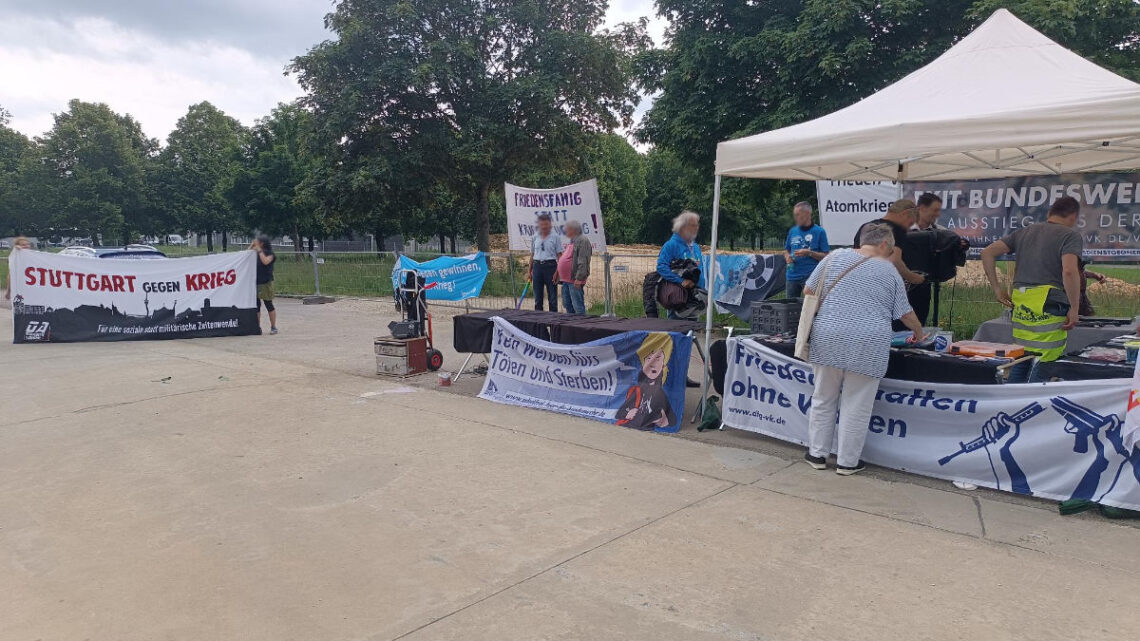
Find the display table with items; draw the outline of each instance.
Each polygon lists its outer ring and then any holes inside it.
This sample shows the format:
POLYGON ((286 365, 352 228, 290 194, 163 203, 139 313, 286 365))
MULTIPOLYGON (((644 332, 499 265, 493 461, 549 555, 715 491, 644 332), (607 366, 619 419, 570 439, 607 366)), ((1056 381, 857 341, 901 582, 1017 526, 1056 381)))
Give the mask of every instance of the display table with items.
MULTIPOLYGON (((1136 326, 1134 319, 1118 318, 1082 318, 1074 329, 1069 331, 1066 350, 1070 353, 1083 349, 1091 345, 1115 338, 1123 334, 1130 334, 1136 326)), ((973 336, 973 340, 1000 343, 1009 343, 1013 342, 1010 314, 1007 310, 998 318, 982 323, 973 336)))
MULTIPOLYGON (((993 385, 1027 381, 1032 364, 1031 360, 1024 357, 973 356, 918 348, 895 347, 891 349, 886 377, 901 381, 979 385, 993 385)), ((724 394, 724 382, 728 364, 726 340, 718 340, 709 347, 709 358, 714 386, 718 393, 724 394)), ((794 351, 795 337, 791 335, 772 336, 752 335, 753 340, 782 355, 791 358, 794 351)))
POLYGON ((1069 350, 1068 354, 1054 362, 1037 364, 1037 376, 1038 380, 1055 381, 1092 380, 1132 378, 1134 372, 1137 350, 1140 346, 1140 336, 1132 335, 1124 335, 1090 345, 1078 350, 1069 350))

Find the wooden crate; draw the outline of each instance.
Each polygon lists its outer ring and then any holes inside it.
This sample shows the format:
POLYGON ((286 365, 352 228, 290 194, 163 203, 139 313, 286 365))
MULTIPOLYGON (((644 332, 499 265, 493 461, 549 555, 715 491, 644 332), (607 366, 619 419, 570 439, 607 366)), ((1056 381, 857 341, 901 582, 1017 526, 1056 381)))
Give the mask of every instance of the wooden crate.
POLYGON ((420 374, 427 371, 427 337, 420 337, 408 339, 399 339, 388 337, 376 339, 374 343, 377 365, 377 374, 381 375, 402 377, 420 374))

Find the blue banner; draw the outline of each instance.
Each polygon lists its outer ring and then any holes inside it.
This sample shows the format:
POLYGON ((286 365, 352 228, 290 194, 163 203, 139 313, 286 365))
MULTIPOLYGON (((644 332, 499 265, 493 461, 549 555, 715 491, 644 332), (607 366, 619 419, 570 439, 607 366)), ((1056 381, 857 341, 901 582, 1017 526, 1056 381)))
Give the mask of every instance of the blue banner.
POLYGON ((501 318, 495 317, 490 364, 480 398, 496 402, 552 411, 603 421, 645 431, 678 432, 683 417, 687 374, 692 343, 692 337, 674 332, 628 332, 579 345, 565 345, 539 340, 519 330, 501 318))
POLYGON ((488 273, 487 263, 483 251, 460 257, 443 256, 424 262, 418 262, 401 254, 392 272, 393 287, 398 289, 402 270, 416 270, 424 279, 426 285, 436 285, 425 292, 427 300, 442 300, 455 301, 478 297, 488 273))

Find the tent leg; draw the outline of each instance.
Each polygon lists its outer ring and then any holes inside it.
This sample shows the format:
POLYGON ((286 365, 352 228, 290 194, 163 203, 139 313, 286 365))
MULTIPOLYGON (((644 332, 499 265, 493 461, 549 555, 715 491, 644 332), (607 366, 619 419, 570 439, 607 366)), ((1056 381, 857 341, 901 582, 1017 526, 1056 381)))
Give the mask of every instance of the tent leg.
MULTIPOLYGON (((714 296, 717 267, 717 249, 719 221, 719 212, 721 189, 721 175, 714 175, 714 195, 712 215, 711 245, 708 274, 705 279, 706 287, 709 293, 707 302, 705 334, 703 341, 703 354, 708 354, 710 344, 715 305, 714 296)), ((703 377, 701 391, 702 404, 707 395, 711 379, 707 362, 703 368, 703 377)))

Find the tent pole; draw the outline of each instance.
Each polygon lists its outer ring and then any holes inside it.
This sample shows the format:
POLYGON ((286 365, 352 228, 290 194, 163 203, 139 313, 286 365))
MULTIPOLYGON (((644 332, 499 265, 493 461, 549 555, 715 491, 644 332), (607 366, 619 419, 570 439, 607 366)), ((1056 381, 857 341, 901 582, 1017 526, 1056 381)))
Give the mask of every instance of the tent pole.
MULTIPOLYGON (((704 354, 709 354, 715 304, 714 300, 717 265, 716 257, 717 251, 721 186, 721 176, 717 173, 714 177, 714 196, 712 214, 711 247, 709 258, 709 269, 705 279, 706 289, 708 293, 706 312, 705 334, 703 340, 704 354)), ((701 399, 698 405, 698 413, 703 414, 703 408, 710 384, 709 367, 708 362, 702 362, 702 374, 701 399)))

